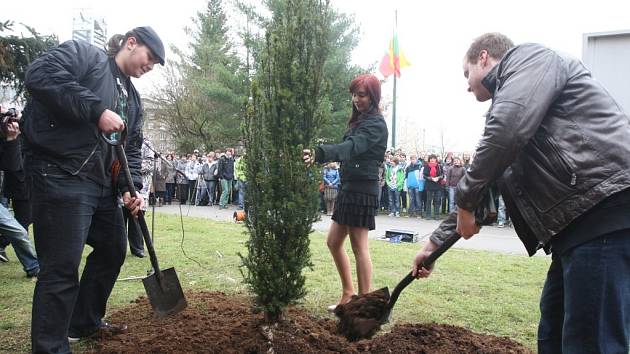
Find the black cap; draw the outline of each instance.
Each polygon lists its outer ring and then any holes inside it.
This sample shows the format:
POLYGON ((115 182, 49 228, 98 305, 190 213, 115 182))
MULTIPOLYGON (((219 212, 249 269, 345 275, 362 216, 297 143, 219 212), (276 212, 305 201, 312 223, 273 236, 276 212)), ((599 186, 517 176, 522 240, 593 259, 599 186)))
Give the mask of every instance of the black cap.
POLYGON ((165 59, 165 52, 163 44, 160 38, 156 32, 149 26, 135 27, 133 31, 141 42, 145 44, 153 53, 159 60, 160 65, 164 65, 165 59))

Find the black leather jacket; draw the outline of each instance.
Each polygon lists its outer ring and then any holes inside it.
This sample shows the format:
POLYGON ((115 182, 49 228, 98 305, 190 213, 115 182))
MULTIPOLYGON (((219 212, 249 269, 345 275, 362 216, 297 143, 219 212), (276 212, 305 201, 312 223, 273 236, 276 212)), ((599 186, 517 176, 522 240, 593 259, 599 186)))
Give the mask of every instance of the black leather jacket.
POLYGON ((357 126, 348 130, 343 138, 343 142, 332 145, 321 145, 317 147, 315 155, 316 161, 320 163, 332 161, 341 161, 340 171, 341 181, 362 180, 379 180, 379 168, 382 163, 387 146, 388 135, 388 131, 386 123, 383 117, 380 113, 369 113, 360 118, 357 126))
POLYGON ((458 207, 473 211, 490 184, 497 181, 519 236, 532 256, 541 246, 548 246, 551 238, 588 210, 613 194, 630 187, 630 120, 602 85, 591 77, 590 73, 579 60, 556 52, 537 44, 524 44, 511 49, 484 79, 483 83, 493 95, 492 105, 487 113, 485 130, 469 172, 459 182, 456 198, 458 207))
MULTIPOLYGON (((106 108, 116 112, 118 91, 115 75, 112 71, 115 66, 102 49, 82 41, 67 41, 49 51, 34 61, 27 70, 25 84, 31 96, 23 114, 25 139, 27 154, 33 158, 55 164, 70 174, 96 179, 104 177, 94 175, 99 169, 95 164, 106 164, 112 151, 101 138, 98 122, 101 114, 106 108)), ((141 166, 141 158, 143 111, 140 97, 133 84, 129 82, 128 97, 128 113, 126 153, 134 184, 137 189, 142 189, 141 166)), ((118 179, 122 190, 126 190, 123 172, 118 179)), ((99 183, 112 183, 110 181, 100 179, 99 183)), ((103 166, 106 170, 112 166, 103 166)))

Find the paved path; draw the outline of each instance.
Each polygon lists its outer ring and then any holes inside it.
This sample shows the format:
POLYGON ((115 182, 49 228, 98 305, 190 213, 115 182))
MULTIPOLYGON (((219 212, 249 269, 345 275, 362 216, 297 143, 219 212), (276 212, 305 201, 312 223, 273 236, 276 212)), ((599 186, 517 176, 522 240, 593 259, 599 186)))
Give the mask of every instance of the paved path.
MULTIPOLYGON (((453 246, 457 248, 494 251, 509 254, 526 255, 528 254, 512 228, 484 227, 479 234, 468 240, 460 240, 453 246)), ((398 218, 379 215, 376 219, 377 228, 369 233, 370 238, 375 239, 384 236, 387 229, 395 229, 410 230, 416 232, 421 240, 427 237, 438 226, 439 222, 421 219, 402 217, 398 218)), ((216 207, 200 206, 186 206, 181 207, 183 215, 186 216, 206 218, 219 221, 231 222, 236 208, 230 207, 226 210, 220 210, 216 207)), ((323 233, 328 231, 331 221, 329 216, 323 215, 321 220, 312 225, 314 229, 323 233)), ((180 210, 178 205, 169 205, 156 208, 156 213, 179 214, 180 210)), ((536 255, 544 255, 543 251, 536 255)))

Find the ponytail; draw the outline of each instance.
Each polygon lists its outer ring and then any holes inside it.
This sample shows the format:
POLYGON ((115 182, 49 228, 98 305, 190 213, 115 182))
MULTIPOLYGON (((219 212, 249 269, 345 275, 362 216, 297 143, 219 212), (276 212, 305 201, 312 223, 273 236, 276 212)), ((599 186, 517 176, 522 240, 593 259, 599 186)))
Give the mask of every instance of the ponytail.
POLYGON ((117 53, 121 50, 125 36, 124 36, 120 34, 116 34, 111 37, 107 43, 106 48, 105 48, 108 56, 111 57, 115 57, 117 53))
POLYGON ((139 44, 144 44, 138 37, 134 31, 128 31, 125 35, 117 34, 113 35, 109 40, 105 48, 106 52, 109 57, 115 57, 129 37, 134 37, 139 44))

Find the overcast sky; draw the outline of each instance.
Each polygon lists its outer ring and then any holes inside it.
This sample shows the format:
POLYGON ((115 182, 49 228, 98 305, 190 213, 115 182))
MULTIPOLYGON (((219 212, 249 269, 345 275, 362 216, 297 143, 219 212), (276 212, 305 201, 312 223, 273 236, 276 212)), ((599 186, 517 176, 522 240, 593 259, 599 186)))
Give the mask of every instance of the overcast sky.
MULTIPOLYGON (((404 70, 398 82, 397 141, 411 149, 422 148, 424 135, 426 145, 439 145, 443 134, 446 149, 455 151, 472 150, 479 138, 483 127, 483 114, 489 105, 476 102, 472 94, 468 93, 461 67, 463 55, 474 38, 482 33, 496 31, 506 34, 516 43, 538 42, 581 58, 584 33, 630 29, 630 2, 606 0, 592 1, 559 0, 481 1, 332 0, 332 5, 344 12, 355 14, 356 21, 362 28, 360 46, 353 52, 353 62, 363 66, 379 62, 387 49, 393 28, 394 10, 398 10, 398 33, 400 45, 412 65, 404 70)), ((136 26, 151 25, 167 45, 173 43, 181 47, 188 43, 183 28, 191 23, 191 17, 204 9, 206 1, 190 0, 163 2, 141 0, 75 1, 66 0, 46 1, 20 0, 3 2, 1 20, 9 19, 33 26, 41 33, 56 33, 62 41, 71 38, 73 9, 89 7, 97 14, 103 16, 108 26, 108 35, 123 33, 136 26)), ((135 83, 141 91, 146 91, 161 75, 159 68, 135 83)), ((383 87, 384 99, 392 101, 391 77, 383 87)))

